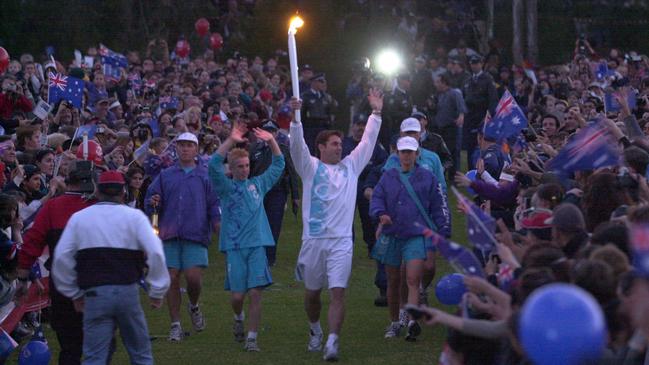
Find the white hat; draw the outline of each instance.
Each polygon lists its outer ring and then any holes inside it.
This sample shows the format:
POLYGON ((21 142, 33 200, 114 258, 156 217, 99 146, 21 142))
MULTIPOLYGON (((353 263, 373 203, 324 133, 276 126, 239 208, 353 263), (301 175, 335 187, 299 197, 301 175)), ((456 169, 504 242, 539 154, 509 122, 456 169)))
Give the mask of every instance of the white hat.
POLYGON ((115 101, 109 106, 109 110, 117 107, 121 106, 121 103, 117 100, 115 101))
POLYGON ((419 146, 419 144, 416 139, 412 137, 407 136, 400 138, 397 142, 397 150, 400 151, 404 150, 417 151, 419 146))
POLYGON ((400 126, 400 131, 403 132, 413 131, 416 132, 421 132, 421 127, 420 123, 417 119, 410 117, 403 120, 400 126))
POLYGON ((187 141, 195 143, 198 145, 198 141, 197 137, 193 134, 189 132, 185 132, 181 134, 176 138, 176 141, 187 141))

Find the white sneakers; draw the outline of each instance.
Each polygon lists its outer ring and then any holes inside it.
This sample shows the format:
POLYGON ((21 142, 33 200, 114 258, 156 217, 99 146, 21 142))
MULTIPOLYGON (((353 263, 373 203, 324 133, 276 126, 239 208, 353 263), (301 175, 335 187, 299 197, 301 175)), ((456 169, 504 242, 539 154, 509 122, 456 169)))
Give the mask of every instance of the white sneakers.
POLYGON ((312 331, 310 331, 310 335, 308 345, 308 351, 311 352, 318 352, 322 350, 322 345, 323 333, 321 333, 317 334, 312 331))

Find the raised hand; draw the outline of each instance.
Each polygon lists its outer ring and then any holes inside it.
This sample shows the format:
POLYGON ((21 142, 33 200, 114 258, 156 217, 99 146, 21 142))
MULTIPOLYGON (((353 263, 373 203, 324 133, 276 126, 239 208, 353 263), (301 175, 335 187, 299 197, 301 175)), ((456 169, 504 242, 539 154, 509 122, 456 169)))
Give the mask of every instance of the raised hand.
POLYGON ((379 89, 374 88, 370 88, 368 95, 368 101, 372 109, 372 111, 381 112, 383 105, 383 94, 381 90, 379 89))
POLYGON ((248 141, 246 140, 248 139, 243 136, 247 133, 247 127, 244 123, 236 122, 231 131, 230 138, 236 143, 242 143, 248 141))
POLYGON ((260 128, 254 128, 253 131, 256 137, 266 142, 267 142, 274 138, 272 134, 269 132, 260 128))

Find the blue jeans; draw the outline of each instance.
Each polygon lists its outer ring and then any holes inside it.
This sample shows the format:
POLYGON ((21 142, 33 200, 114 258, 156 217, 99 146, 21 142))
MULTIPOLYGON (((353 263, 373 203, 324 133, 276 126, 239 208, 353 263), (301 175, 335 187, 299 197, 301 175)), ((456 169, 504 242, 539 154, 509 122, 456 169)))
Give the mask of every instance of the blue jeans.
POLYGON ((139 299, 139 288, 138 283, 127 285, 109 285, 94 287, 86 290, 83 320, 84 337, 83 350, 84 356, 83 365, 106 365, 109 354, 111 341, 117 326, 132 364, 145 365, 153 364, 153 359, 149 335, 146 321, 139 299))

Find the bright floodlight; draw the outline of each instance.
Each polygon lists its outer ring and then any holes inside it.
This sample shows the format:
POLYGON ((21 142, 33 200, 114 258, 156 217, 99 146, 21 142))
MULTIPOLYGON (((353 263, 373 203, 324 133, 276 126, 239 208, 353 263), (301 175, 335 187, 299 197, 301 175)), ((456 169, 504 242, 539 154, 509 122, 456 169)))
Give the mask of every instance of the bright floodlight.
POLYGON ((396 51, 391 49, 387 49, 380 52, 377 57, 375 62, 378 72, 388 75, 391 75, 397 72, 402 66, 402 61, 400 55, 396 51))

